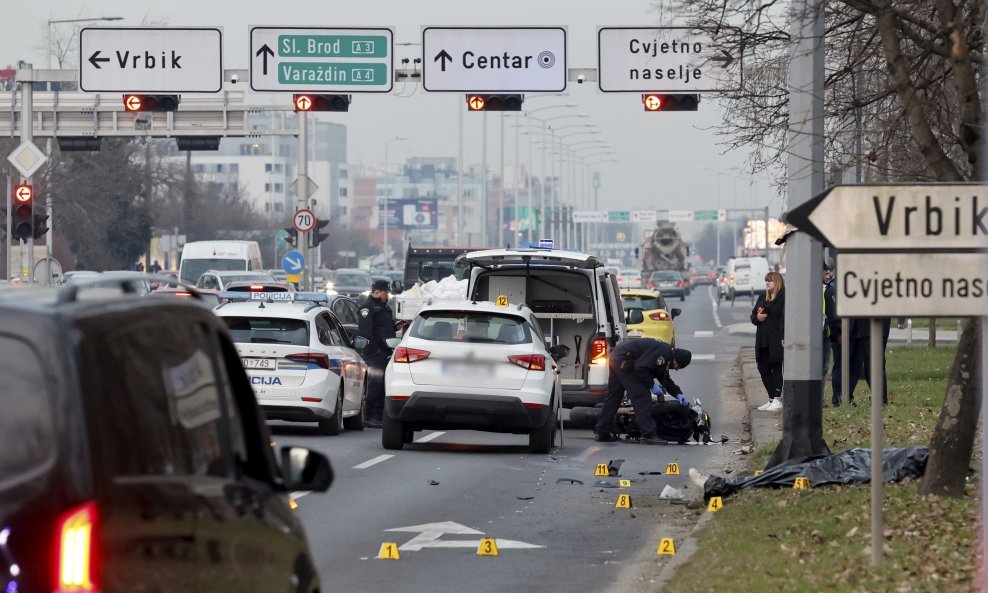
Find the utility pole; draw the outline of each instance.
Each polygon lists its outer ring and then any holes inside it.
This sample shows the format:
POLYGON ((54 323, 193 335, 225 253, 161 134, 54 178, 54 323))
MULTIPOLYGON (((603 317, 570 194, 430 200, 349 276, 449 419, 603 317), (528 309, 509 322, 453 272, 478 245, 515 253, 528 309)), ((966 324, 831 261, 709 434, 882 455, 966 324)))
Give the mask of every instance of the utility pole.
POLYGON ((463 124, 463 107, 460 103, 458 96, 455 96, 458 113, 458 146, 457 169, 457 213, 455 218, 456 224, 454 233, 455 243, 456 246, 462 246, 468 243, 461 240, 461 229, 467 219, 464 215, 463 208, 463 149, 464 145, 463 124))
MULTIPOLYGON (((305 209, 307 205, 309 193, 307 169, 308 153, 307 112, 301 111, 297 113, 298 135, 297 179, 296 188, 297 192, 295 202, 296 206, 295 210, 305 209)), ((298 233, 297 248, 304 256, 306 267, 304 271, 306 276, 303 283, 307 290, 313 290, 312 271, 312 259, 309 252, 309 233, 298 233)))
MULTIPOLYGON (((21 114, 21 143, 33 142, 33 125, 34 121, 33 110, 33 82, 20 82, 22 103, 21 114)), ((22 272, 27 274, 26 282, 33 285, 34 251, 33 232, 26 242, 26 250, 22 248, 21 254, 22 266, 22 272)), ((24 63, 21 68, 28 71, 33 68, 32 64, 24 63)), ((22 178, 22 183, 31 184, 30 178, 22 178)), ((8 208, 8 220, 12 213, 8 208)), ((34 197, 31 201, 34 205, 34 197)))
POLYGON ((488 208, 487 158, 488 144, 487 129, 488 131, 487 120, 488 113, 484 110, 482 125, 483 125, 482 140, 482 169, 481 174, 482 180, 481 203, 481 233, 482 243, 484 247, 490 247, 488 229, 488 219, 489 215, 488 208))
POLYGON ((3 169, 6 182, 6 210, 7 214, 6 221, 5 256, 6 279, 9 283, 12 277, 12 217, 12 193, 13 189, 12 180, 12 172, 9 167, 3 169))
POLYGON ((496 246, 500 248, 504 245, 504 214, 506 185, 505 180, 505 136, 504 132, 505 120, 505 114, 501 111, 500 118, 500 184, 498 206, 498 214, 497 218, 498 224, 496 246))

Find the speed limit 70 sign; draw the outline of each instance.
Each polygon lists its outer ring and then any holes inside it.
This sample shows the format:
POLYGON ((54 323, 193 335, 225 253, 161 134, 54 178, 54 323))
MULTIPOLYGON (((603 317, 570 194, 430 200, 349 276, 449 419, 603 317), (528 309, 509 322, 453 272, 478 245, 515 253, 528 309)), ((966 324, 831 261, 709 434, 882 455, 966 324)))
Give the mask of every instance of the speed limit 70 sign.
POLYGON ((316 217, 312 211, 307 209, 302 209, 295 212, 293 218, 293 224, 296 229, 301 232, 310 232, 316 225, 316 217))

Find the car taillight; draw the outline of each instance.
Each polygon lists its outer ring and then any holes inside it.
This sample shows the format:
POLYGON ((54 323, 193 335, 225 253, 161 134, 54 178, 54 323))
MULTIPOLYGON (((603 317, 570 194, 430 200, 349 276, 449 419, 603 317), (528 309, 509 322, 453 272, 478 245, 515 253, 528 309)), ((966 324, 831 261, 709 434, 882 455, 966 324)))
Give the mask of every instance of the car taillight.
POLYGON ((545 371, 545 357, 541 355, 513 355, 507 357, 510 362, 528 370, 541 371, 545 371))
POLYGON ((602 338, 595 338, 591 345, 591 364, 607 364, 607 346, 606 339, 602 338))
POLYGON ((684 285, 684 281, 682 280, 680 280, 677 285, 680 287, 683 287, 684 285))
POLYGON ((399 363, 412 363, 426 359, 430 355, 430 351, 404 347, 397 347, 394 352, 394 362, 399 363))
POLYGON ((647 285, 649 288, 653 288, 655 287, 655 283, 650 281, 650 282, 647 283, 647 285))
POLYGON ((661 321, 668 320, 669 316, 667 312, 661 311, 650 313, 649 318, 655 321, 661 321))
POLYGON ((190 297, 192 296, 191 293, 187 292, 176 292, 175 295, 179 297, 190 297))
POLYGON ((287 355, 285 358, 291 361, 314 364, 324 369, 329 369, 329 359, 328 355, 320 353, 306 353, 304 354, 295 354, 287 355))
POLYGON ((262 285, 250 285, 250 290, 253 291, 262 291, 264 290, 264 286, 262 285))
POLYGON ((96 503, 88 502, 72 510, 61 519, 58 530, 58 557, 56 593, 84 593, 98 590, 95 577, 96 559, 94 545, 96 540, 95 533, 98 518, 96 503))

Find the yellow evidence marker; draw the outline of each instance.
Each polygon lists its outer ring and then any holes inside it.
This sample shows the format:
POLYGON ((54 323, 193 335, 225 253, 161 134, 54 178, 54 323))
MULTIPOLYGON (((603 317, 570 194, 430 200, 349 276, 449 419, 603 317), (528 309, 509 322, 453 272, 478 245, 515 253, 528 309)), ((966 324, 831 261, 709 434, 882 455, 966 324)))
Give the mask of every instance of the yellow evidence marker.
POLYGON ((804 477, 797 477, 793 484, 793 489, 810 489, 810 482, 808 478, 804 477))
POLYGON ((495 301, 495 305, 501 307, 505 307, 509 306, 509 301, 508 296, 504 295, 498 295, 495 301))
POLYGON ((715 512, 719 510, 724 506, 723 504, 722 497, 711 497, 707 509, 708 512, 715 512))
POLYGON ((289 505, 292 510, 296 510, 299 506, 295 498, 289 497, 288 501, 289 505))
POLYGON ((631 486, 631 480, 619 480, 619 487, 624 488, 630 488, 631 486))
POLYGON ((670 538, 665 538, 661 540, 657 550, 657 555, 676 555, 674 540, 670 538))
POLYGON ((485 538, 480 541, 477 551, 477 556, 498 556, 499 554, 495 538, 485 538))
POLYGON ((597 464, 596 466, 594 476, 609 476, 609 469, 607 464, 597 464))
POLYGON ((392 560, 396 560, 400 559, 400 556, 397 544, 393 542, 383 542, 377 559, 392 560))
POLYGON ((668 463, 665 472, 668 475, 680 475, 680 471, 679 468, 678 463, 668 463))
POLYGON ((754 476, 756 476, 756 477, 762 474, 763 472, 763 470, 755 470, 754 472, 754 476))
POLYGON ((626 494, 619 495, 615 505, 616 508, 623 508, 628 509, 632 508, 632 504, 631 500, 630 495, 626 494))

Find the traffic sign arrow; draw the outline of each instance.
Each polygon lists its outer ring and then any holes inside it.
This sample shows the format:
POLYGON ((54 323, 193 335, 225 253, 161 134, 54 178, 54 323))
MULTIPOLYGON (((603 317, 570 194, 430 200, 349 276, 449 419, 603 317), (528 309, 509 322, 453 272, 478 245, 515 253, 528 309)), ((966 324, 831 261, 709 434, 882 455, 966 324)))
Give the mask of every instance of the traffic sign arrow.
POLYGON ((950 184, 880 185, 839 185, 831 188, 788 213, 787 223, 838 249, 876 251, 970 250, 982 248, 988 238, 988 185, 959 183, 950 184))
POLYGON ((441 69, 444 73, 446 71, 446 67, 447 61, 453 61, 452 56, 444 49, 442 49, 439 54, 435 55, 434 61, 441 61, 441 69))
POLYGON ((99 56, 102 50, 97 50, 90 57, 88 61, 97 69, 102 69, 100 63, 105 63, 110 61, 110 58, 100 58, 99 56))
POLYGON ((255 56, 262 56, 263 63, 262 66, 262 74, 267 76, 268 70, 268 57, 274 57, 275 53, 266 43, 255 53, 255 56))

